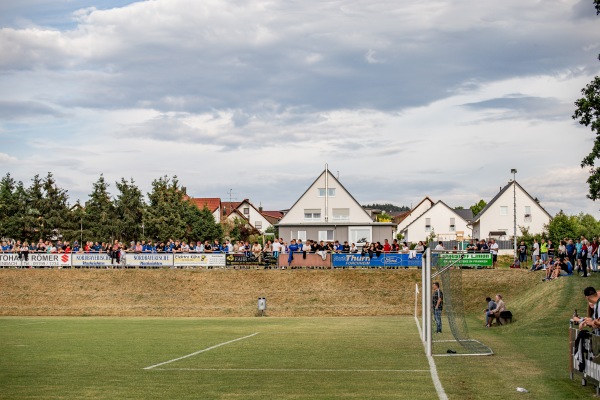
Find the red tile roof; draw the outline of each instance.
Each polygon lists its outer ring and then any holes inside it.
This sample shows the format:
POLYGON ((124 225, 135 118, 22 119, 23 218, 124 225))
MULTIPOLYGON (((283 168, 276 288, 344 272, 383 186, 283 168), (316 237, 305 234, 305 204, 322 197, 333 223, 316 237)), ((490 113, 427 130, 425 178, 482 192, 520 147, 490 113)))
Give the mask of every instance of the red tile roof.
POLYGON ((221 201, 220 198, 191 198, 190 200, 200 209, 204 208, 205 204, 211 212, 215 212, 221 205, 221 201))

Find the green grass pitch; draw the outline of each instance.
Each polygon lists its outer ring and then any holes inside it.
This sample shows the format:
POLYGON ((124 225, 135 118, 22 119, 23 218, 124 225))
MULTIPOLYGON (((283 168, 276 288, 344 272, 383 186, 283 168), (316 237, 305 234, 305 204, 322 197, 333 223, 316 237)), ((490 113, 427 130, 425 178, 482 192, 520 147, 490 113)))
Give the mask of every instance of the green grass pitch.
POLYGON ((283 318, 256 318, 215 319, 153 318, 0 318, 0 351, 2 358, 0 365, 0 399, 40 398, 49 399, 140 399, 144 398, 203 399, 296 399, 300 398, 323 399, 431 399, 435 394, 428 365, 413 317, 283 318))

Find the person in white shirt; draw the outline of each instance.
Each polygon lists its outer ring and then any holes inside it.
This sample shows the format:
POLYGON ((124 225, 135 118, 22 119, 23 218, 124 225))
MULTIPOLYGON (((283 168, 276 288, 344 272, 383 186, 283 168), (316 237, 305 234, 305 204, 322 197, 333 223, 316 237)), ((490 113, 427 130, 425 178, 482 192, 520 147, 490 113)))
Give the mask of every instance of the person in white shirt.
POLYGON ((445 249, 443 245, 443 242, 441 241, 439 241, 435 248, 436 251, 444 251, 445 249))
POLYGON ((494 238, 493 240, 492 238, 492 243, 490 247, 490 251, 492 255, 493 259, 493 268, 496 268, 498 254, 499 246, 494 238))

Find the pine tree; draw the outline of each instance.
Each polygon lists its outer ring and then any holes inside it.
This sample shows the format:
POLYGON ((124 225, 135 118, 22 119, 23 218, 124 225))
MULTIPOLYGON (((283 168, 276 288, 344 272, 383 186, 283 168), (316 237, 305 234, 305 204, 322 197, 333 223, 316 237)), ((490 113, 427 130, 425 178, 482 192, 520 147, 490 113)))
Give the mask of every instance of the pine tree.
POLYGON ((121 233, 126 240, 131 240, 136 241, 143 237, 144 230, 142 226, 144 212, 146 205, 144 201, 142 193, 135 183, 132 177, 129 183, 122 177, 120 182, 116 182, 116 186, 119 192, 114 202, 117 224, 121 233))
POLYGON ((114 207, 108 190, 108 186, 102 174, 101 174, 97 182, 93 184, 93 192, 89 195, 89 199, 85 204, 85 212, 83 215, 83 225, 86 230, 90 232, 90 240, 102 242, 112 241, 113 238, 120 238, 116 224, 116 218, 114 207))
POLYGON ((19 204, 17 200, 16 193, 17 182, 11 177, 10 173, 7 173, 0 182, 0 237, 7 239, 9 238, 14 239, 19 237, 20 233, 19 226, 20 226, 19 217, 19 204))

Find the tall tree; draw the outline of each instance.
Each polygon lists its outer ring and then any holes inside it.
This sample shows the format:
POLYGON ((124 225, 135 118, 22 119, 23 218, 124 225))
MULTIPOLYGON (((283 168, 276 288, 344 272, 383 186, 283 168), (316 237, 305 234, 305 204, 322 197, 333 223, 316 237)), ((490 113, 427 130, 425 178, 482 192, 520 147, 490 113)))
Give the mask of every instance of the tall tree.
MULTIPOLYGON (((594 143, 588 155, 584 157, 581 163, 582 168, 588 167, 590 175, 587 180, 589 191, 587 197, 593 200, 600 198, 600 168, 596 165, 600 157, 600 77, 596 76, 586 87, 581 90, 583 97, 575 101, 576 110, 572 116, 573 119, 577 120, 580 124, 590 128, 595 135, 594 143)), ((600 14, 600 0, 593 0, 597 14, 600 14)))
POLYGON ((154 180, 152 184, 152 192, 148 193, 149 203, 144 216, 144 220, 146 228, 146 234, 151 238, 155 240, 163 240, 184 238, 187 231, 186 223, 183 217, 185 210, 185 206, 184 202, 185 192, 180 186, 176 176, 171 179, 166 176, 154 180))
POLYGON ((68 196, 67 191, 57 186, 56 182, 51 172, 48 172, 47 176, 42 181, 42 185, 44 193, 44 197, 40 207, 40 214, 43 218, 44 226, 49 232, 50 230, 52 236, 58 236, 62 235, 61 231, 65 228, 69 218, 69 213, 68 196))
POLYGON ((114 203, 118 229, 122 234, 125 239, 138 241, 146 230, 142 227, 145 205, 143 195, 139 188, 135 185, 133 178, 129 182, 122 178, 120 182, 116 182, 116 186, 119 192, 116 197, 114 203))
POLYGON ((19 210, 19 206, 15 192, 17 187, 17 183, 8 172, 0 181, 0 237, 5 238, 18 238, 20 233, 19 227, 20 223, 18 219, 19 210))
POLYGON ((114 207, 108 189, 109 186, 101 173, 99 178, 93 185, 93 190, 85 204, 85 212, 83 216, 83 225, 91 234, 90 240, 104 242, 109 241, 115 238, 120 238, 119 232, 117 228, 114 207))

